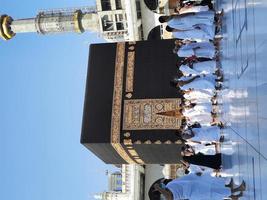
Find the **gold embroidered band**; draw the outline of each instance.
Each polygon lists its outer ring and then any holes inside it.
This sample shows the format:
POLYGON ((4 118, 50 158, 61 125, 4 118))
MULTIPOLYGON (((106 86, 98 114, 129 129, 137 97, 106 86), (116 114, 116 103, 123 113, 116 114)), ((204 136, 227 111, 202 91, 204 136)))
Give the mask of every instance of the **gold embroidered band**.
POLYGON ((117 46, 116 54, 115 69, 114 81, 113 102, 112 110, 111 131, 111 144, 118 154, 129 164, 136 163, 127 153, 123 147, 120 143, 120 132, 121 112, 122 100, 123 80, 124 63, 125 53, 125 43, 118 43, 117 46))
POLYGON ((134 51, 132 52, 128 52, 127 67, 126 84, 126 92, 128 93, 133 92, 133 88, 134 76, 135 58, 135 53, 134 51))

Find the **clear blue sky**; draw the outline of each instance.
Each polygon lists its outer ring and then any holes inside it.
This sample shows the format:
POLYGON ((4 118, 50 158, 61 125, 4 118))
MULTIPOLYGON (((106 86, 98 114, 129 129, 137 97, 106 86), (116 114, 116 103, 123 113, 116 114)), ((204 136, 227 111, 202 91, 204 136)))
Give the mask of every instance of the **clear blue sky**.
MULTIPOLYGON (((95 33, 86 33, 82 35, 72 34, 43 36, 35 34, 19 34, 12 40, 8 42, 0 41, 0 152, 0 200, 91 200, 94 193, 106 190, 107 180, 105 170, 113 167, 106 165, 79 143, 80 135, 87 68, 89 43, 98 43, 102 41, 95 33)), ((35 16, 40 9, 83 6, 95 4, 93 0, 62 0, 58 1, 52 0, 0 0, 0 14, 8 14, 15 19, 35 16)))

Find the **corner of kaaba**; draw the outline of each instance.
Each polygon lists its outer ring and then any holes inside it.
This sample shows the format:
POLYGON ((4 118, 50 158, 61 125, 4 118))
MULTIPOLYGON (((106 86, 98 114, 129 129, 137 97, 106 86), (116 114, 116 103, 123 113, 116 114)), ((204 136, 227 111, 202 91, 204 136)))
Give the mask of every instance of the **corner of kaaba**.
POLYGON ((106 163, 111 164, 133 164, 131 163, 143 164, 177 163, 181 159, 180 154, 181 142, 174 133, 181 126, 181 119, 174 114, 180 107, 180 96, 176 89, 170 86, 170 80, 177 72, 176 63, 179 61, 177 55, 173 53, 174 40, 160 40, 156 41, 148 41, 116 43, 94 44, 90 45, 90 50, 86 88, 82 130, 81 139, 81 143, 106 163))

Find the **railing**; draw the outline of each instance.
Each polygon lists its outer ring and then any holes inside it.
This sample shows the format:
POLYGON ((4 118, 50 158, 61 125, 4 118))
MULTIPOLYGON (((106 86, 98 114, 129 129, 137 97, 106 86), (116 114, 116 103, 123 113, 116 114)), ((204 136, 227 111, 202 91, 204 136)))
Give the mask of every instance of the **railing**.
POLYGON ((52 15, 60 13, 68 14, 69 13, 73 13, 78 10, 80 10, 84 13, 95 13, 96 11, 96 6, 89 6, 85 7, 80 7, 64 8, 54 9, 48 10, 50 9, 44 10, 40 10, 39 13, 42 13, 46 15, 52 15))

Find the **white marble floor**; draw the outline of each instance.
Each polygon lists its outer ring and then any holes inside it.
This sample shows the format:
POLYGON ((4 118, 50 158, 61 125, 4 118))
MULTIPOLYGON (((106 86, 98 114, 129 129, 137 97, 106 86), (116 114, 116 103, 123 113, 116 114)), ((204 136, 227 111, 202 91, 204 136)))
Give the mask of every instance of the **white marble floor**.
MULTIPOLYGON (((231 161, 224 160, 224 165, 226 169, 230 164, 230 169, 224 170, 234 175, 236 181, 246 180, 247 186, 247 190, 241 199, 262 200, 267 200, 267 105, 267 66, 265 62, 267 59, 267 0, 216 0, 216 8, 225 10, 224 23, 222 31, 224 37, 222 41, 222 65, 224 69, 226 79, 225 84, 227 88, 222 96, 224 100, 224 111, 223 118, 227 123, 227 128, 224 133, 233 141, 232 143, 234 152, 231 161)), ((232 144, 223 143, 223 150, 232 144)))

